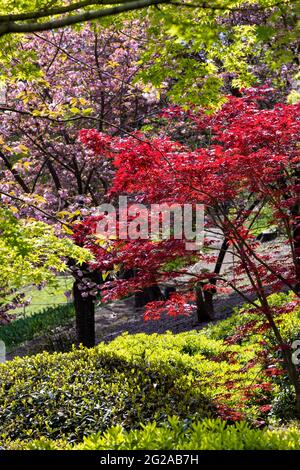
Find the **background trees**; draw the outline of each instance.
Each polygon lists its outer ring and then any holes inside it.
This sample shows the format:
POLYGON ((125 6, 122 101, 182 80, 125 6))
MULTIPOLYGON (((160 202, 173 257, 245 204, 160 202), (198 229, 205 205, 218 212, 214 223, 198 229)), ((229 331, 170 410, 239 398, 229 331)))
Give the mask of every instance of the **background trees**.
MULTIPOLYGON (((8 1, 3 5, 2 26, 2 76, 4 80, 2 110, 5 114, 0 156, 5 182, 1 189, 3 200, 9 204, 14 191, 14 204, 21 216, 34 215, 46 221, 54 216, 67 223, 92 213, 96 206, 107 198, 107 192, 114 171, 108 160, 96 158, 92 152, 84 152, 77 140, 77 131, 83 127, 94 127, 110 136, 125 136, 145 123, 151 104, 151 113, 155 113, 165 98, 193 107, 202 104, 207 112, 215 111, 225 101, 224 92, 229 92, 238 96, 240 88, 255 82, 270 79, 285 91, 290 91, 298 63, 297 26, 297 2, 285 1, 275 4, 270 0, 261 0, 245 5, 237 1, 192 4, 165 2, 161 5, 133 13, 124 13, 130 10, 151 5, 143 2, 135 3, 122 2, 115 10, 105 6, 103 15, 97 11, 99 3, 83 2, 68 5, 42 3, 40 11, 33 9, 30 2, 17 6, 8 1), (99 14, 110 17, 104 23, 81 26, 78 30, 64 29, 53 32, 57 26, 98 18, 99 14), (35 33, 27 36, 9 35, 13 31, 35 33), (48 214, 33 210, 34 204, 48 214), (49 28, 52 32, 38 33, 49 28), (96 7, 96 12, 91 13, 91 7, 96 7), (121 16, 113 16, 118 12, 123 12, 121 16)), ((212 310, 211 299, 213 291, 199 289, 198 299, 206 316, 212 310), (201 300, 201 291, 205 298, 201 300)), ((216 260, 217 271, 225 251, 221 249, 220 258, 216 260)), ((91 315, 94 299, 89 299, 91 315)), ((206 134, 203 138, 209 146, 206 134)))
POLYGON ((103 30, 114 26, 120 29, 130 20, 135 19, 144 24, 147 41, 144 45, 143 63, 148 66, 143 75, 145 82, 149 81, 158 88, 164 88, 171 78, 172 86, 170 96, 178 102, 198 103, 214 109, 222 100, 222 86, 229 82, 233 89, 252 85, 257 77, 257 68, 261 77, 278 72, 278 84, 291 80, 287 76, 287 71, 299 67, 297 18, 299 13, 299 3, 294 0, 258 0, 245 3, 238 0, 216 0, 212 2, 175 2, 167 0, 150 0, 112 2, 102 2, 100 9, 97 1, 70 2, 69 4, 58 2, 39 2, 34 4, 30 1, 17 5, 7 0, 1 7, 0 26, 3 53, 0 62, 3 67, 7 66, 17 74, 31 76, 37 73, 33 51, 29 54, 23 47, 25 36, 16 33, 37 33, 103 17, 100 22, 96 21, 92 24, 100 25, 103 30))
POLYGON ((6 182, 18 193, 36 193, 45 199, 43 206, 54 213, 67 209, 71 212, 83 206, 88 207, 96 206, 102 201, 112 175, 112 168, 102 167, 102 162, 85 152, 77 139, 77 131, 84 126, 92 126, 112 134, 125 133, 142 125, 144 119, 153 103, 153 99, 148 101, 139 85, 134 85, 133 80, 138 69, 139 45, 138 40, 131 39, 130 34, 142 35, 141 27, 133 23, 129 33, 120 34, 114 29, 102 33, 88 27, 78 35, 73 31, 64 31, 60 33, 34 37, 26 45, 26 49, 38 51, 40 76, 32 81, 20 80, 12 84, 7 83, 3 93, 2 104, 3 119, 1 128, 2 140, 1 158, 5 172, 6 182))
MULTIPOLYGON (((77 134, 83 126, 95 126, 101 132, 106 132, 110 135, 123 135, 142 126, 149 113, 155 113, 160 101, 157 95, 150 89, 146 90, 138 83, 134 83, 135 76, 140 67, 138 60, 144 35, 142 26, 133 21, 121 32, 114 28, 99 31, 96 27, 87 27, 78 33, 72 30, 37 35, 28 40, 25 47, 28 52, 34 51, 38 53, 38 75, 30 80, 10 78, 3 89, 1 106, 2 114, 0 154, 2 177, 0 188, 2 199, 23 217, 30 216, 54 225, 61 235, 68 236, 72 233, 68 226, 72 221, 92 213, 98 205, 107 199, 107 193, 114 171, 109 161, 104 161, 82 147, 77 134)), ((95 296, 82 297, 77 285, 82 283, 82 276, 77 276, 76 266, 71 266, 75 278, 74 291, 77 319, 78 341, 88 345, 93 344, 94 325, 93 321, 95 296)), ((80 269, 89 278, 94 275, 80 269)), ((101 282, 101 274, 96 274, 97 282, 101 282)))

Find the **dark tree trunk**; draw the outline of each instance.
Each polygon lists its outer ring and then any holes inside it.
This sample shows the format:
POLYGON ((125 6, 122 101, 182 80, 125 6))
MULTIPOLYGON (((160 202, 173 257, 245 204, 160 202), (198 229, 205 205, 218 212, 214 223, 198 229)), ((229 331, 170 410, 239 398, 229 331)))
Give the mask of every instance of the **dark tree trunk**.
POLYGON ((158 285, 154 283, 154 285, 144 288, 141 292, 137 292, 135 295, 135 308, 140 308, 144 307, 147 303, 158 300, 162 300, 165 298, 164 297, 158 285))
POLYGON ((197 318, 199 323, 211 321, 213 317, 214 313, 213 297, 213 293, 207 290, 203 289, 203 283, 198 283, 195 288, 196 298, 197 318))
MULTIPOLYGON (((138 309, 144 307, 147 303, 158 300, 163 300, 164 296, 161 291, 157 284, 153 284, 153 285, 145 288, 140 291, 135 293, 135 308, 138 309)), ((127 279, 134 278, 136 270, 134 269, 130 269, 121 271, 121 279, 127 279)))
POLYGON ((95 344, 95 296, 82 297, 81 292, 79 288, 80 281, 75 280, 73 287, 73 294, 76 317, 76 343, 79 347, 80 344, 87 347, 93 347, 95 344))
MULTIPOLYGON (((203 322, 212 321, 214 314, 214 296, 216 292, 216 288, 212 287, 211 289, 204 289, 205 283, 198 282, 195 289, 196 295, 197 318, 199 322, 203 322)), ((227 239, 225 238, 220 249, 216 263, 214 271, 216 275, 220 274, 223 263, 229 245, 227 239)), ((211 278, 209 282, 212 286, 216 286, 217 282, 217 278, 211 278)))
POLYGON ((89 271, 86 265, 82 265, 80 270, 82 274, 79 278, 74 271, 75 280, 73 286, 73 295, 76 318, 76 344, 91 347, 95 346, 95 302, 97 298, 95 295, 91 295, 87 289, 84 290, 84 295, 82 295, 83 291, 79 288, 84 285, 84 280, 89 282, 95 286, 100 286, 103 282, 102 274, 98 271, 89 271))

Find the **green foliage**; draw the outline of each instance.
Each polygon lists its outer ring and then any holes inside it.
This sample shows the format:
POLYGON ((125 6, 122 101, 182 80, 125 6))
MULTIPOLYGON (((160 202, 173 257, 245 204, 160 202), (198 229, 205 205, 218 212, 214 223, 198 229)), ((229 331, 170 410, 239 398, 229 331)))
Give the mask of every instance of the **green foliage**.
POLYGON ((154 422, 143 425, 140 429, 127 432, 119 425, 111 427, 104 434, 98 433, 86 437, 81 444, 71 446, 64 442, 55 443, 47 439, 35 440, 29 443, 15 442, 7 445, 8 449, 31 450, 108 450, 300 450, 300 434, 298 429, 294 427, 283 430, 254 429, 244 422, 228 425, 225 421, 208 419, 190 424, 179 420, 177 416, 172 416, 162 426, 154 422))
POLYGON ((3 438, 30 440, 43 436, 55 439, 66 437, 71 441, 78 440, 92 432, 103 431, 113 424, 121 424, 128 429, 137 427, 138 423, 154 419, 160 422, 165 421, 169 414, 176 414, 183 418, 189 416, 201 417, 214 410, 207 398, 203 396, 199 389, 191 387, 189 380, 184 380, 184 367, 180 364, 172 366, 162 362, 159 367, 144 361, 142 357, 124 359, 119 355, 107 350, 103 344, 100 348, 75 350, 67 354, 45 354, 23 359, 18 358, 11 362, 0 366, 0 434, 3 438))
POLYGON ((30 284, 38 285, 56 281, 56 273, 67 272, 66 258, 71 258, 80 264, 91 259, 91 254, 86 250, 75 245, 70 239, 66 238, 61 239, 55 235, 54 228, 44 223, 33 220, 26 220, 18 219, 7 209, 0 208, 0 263, 1 267, 0 278, 0 288, 2 300, 6 293, 10 293, 30 284))
POLYGON ((273 401, 272 405, 272 409, 270 413, 270 419, 274 418, 276 423, 289 420, 293 420, 295 416, 296 410, 296 403, 294 393, 290 385, 291 384, 284 384, 276 395, 273 401))
POLYGON ((24 318, 20 318, 6 325, 0 326, 0 340, 4 341, 7 350, 9 351, 21 344, 34 338, 36 335, 45 333, 58 326, 66 325, 70 320, 74 318, 74 307, 71 303, 59 306, 53 307, 42 310, 24 318))
MULTIPOLYGON (((300 329, 300 306, 294 308, 292 312, 288 308, 287 311, 288 315, 285 315, 285 306, 296 299, 293 293, 277 293, 269 296, 268 299, 270 306, 276 314, 276 309, 282 309, 281 314, 279 317, 275 315, 275 320, 278 324, 278 326, 284 339, 291 342, 295 339, 299 339, 300 329)), ((209 325, 205 330, 205 334, 208 338, 217 339, 226 339, 234 335, 238 329, 246 325, 251 321, 257 321, 258 325, 263 325, 266 321, 264 315, 253 310, 246 304, 241 308, 235 309, 233 315, 226 319, 213 325, 209 325)), ((249 335, 245 334, 241 341, 242 343, 257 342, 262 339, 262 335, 257 335, 250 331, 249 335)))
POLYGON ((187 450, 224 450, 295 449, 300 449, 300 434, 295 428, 284 432, 260 430, 251 428, 247 423, 243 422, 228 426, 226 422, 219 420, 206 419, 188 426, 185 422, 180 422, 177 417, 172 417, 167 424, 158 427, 156 423, 147 424, 140 430, 127 433, 118 426, 108 430, 104 435, 89 436, 82 444, 75 447, 81 450, 104 449, 114 449, 118 450, 135 449, 187 450))
POLYGON ((299 32, 296 18, 299 11, 299 2, 287 1, 275 6, 272 0, 259 0, 248 2, 222 0, 205 3, 204 8, 192 9, 187 7, 177 8, 176 13, 171 6, 162 6, 159 11, 152 15, 149 30, 149 39, 142 58, 144 66, 139 77, 145 84, 152 83, 158 90, 165 89, 172 101, 185 105, 189 103, 200 105, 209 110, 218 109, 224 100, 224 86, 228 85, 228 77, 230 76, 231 85, 238 89, 248 87, 260 81, 261 77, 257 71, 263 66, 266 76, 273 80, 277 87, 285 86, 279 72, 282 66, 293 67, 296 56, 294 50, 299 32))
MULTIPOLYGON (((264 340, 271 335, 270 330, 258 330, 265 322, 261 316, 246 306, 230 318, 202 330, 179 333, 122 335, 108 344, 101 344, 93 349, 78 349, 68 353, 42 354, 28 358, 19 358, 0 366, 0 435, 4 441, 12 440, 31 441, 42 437, 56 441, 80 442, 84 436, 106 431, 112 426, 121 425, 126 431, 138 429, 140 424, 156 421, 158 426, 167 420, 168 416, 176 415, 188 425, 202 418, 221 416, 228 423, 240 420, 263 424, 268 421, 268 413, 272 420, 294 418, 294 395, 287 389, 286 376, 273 377, 266 373, 266 365, 258 359, 268 354, 273 365, 277 350, 265 350, 264 340), (247 329, 247 325, 255 319, 258 329, 247 329), (244 329, 240 338, 240 328, 244 329)), ((299 308, 292 294, 273 294, 269 299, 271 305, 278 313, 274 316, 282 332, 287 337, 292 330, 288 327, 291 317, 300 330, 299 308)), ((215 440, 215 446, 238 446, 239 433, 225 445, 221 437, 215 440)), ((202 448, 210 448, 210 442, 205 441, 202 448)), ((272 443, 263 440, 267 448, 272 448, 272 443)), ((104 445, 101 437, 97 436, 98 445, 104 445)), ((245 444, 242 440, 240 445, 250 446, 259 444, 245 444)), ((153 440, 153 447, 161 442, 153 440)), ((273 437, 278 444, 280 439, 273 437)))
MULTIPOLYGON (((266 76, 272 78, 279 87, 282 83, 280 69, 284 65, 293 67, 297 57, 297 42, 299 31, 299 3, 295 0, 253 0, 246 2, 239 0, 223 0, 183 2, 176 5, 169 5, 163 0, 159 7, 151 6, 151 0, 140 0, 138 11, 128 11, 117 16, 114 11, 106 17, 106 12, 110 10, 109 0, 96 8, 93 4, 67 12, 63 18, 59 10, 67 4, 61 1, 46 2, 42 0, 17 2, 8 0, 0 4, 0 15, 27 13, 27 17, 14 21, 5 17, 0 19, 0 33, 6 34, 0 39, 1 43, 0 63, 2 72, 0 77, 14 81, 19 80, 38 79, 42 76, 35 63, 34 52, 23 46, 29 39, 24 35, 6 33, 37 31, 35 23, 47 23, 44 29, 52 29, 61 19, 68 25, 67 19, 72 17, 71 23, 79 34, 83 18, 81 14, 91 9, 95 10, 100 19, 92 22, 94 28, 108 28, 113 25, 121 30, 125 22, 131 19, 142 22, 147 26, 148 38, 141 61, 143 65, 140 78, 146 86, 150 81, 159 91, 163 89, 168 90, 169 97, 178 103, 190 103, 199 104, 211 110, 219 106, 223 100, 224 77, 231 75, 232 85, 238 88, 250 86, 257 81, 256 70, 263 66, 266 76)), ((124 1, 120 6, 126 8, 128 2, 124 1)))

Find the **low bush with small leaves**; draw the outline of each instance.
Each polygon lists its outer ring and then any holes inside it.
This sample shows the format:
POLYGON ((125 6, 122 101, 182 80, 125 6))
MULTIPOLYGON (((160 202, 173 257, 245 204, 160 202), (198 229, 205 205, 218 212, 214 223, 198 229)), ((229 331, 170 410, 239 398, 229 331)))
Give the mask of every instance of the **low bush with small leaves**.
POLYGON ((214 412, 214 408, 197 387, 191 387, 191 380, 183 378, 187 372, 183 364, 171 365, 162 362, 156 366, 138 357, 123 357, 103 346, 98 348, 75 350, 66 354, 61 353, 51 354, 45 353, 29 358, 19 358, 0 367, 0 438, 5 439, 32 439, 43 436, 55 439, 65 437, 70 441, 77 441, 92 432, 103 431, 114 424, 121 424, 127 429, 138 427, 139 423, 154 419, 161 423, 171 414, 176 414, 183 418, 189 416, 202 417, 214 412))
POLYGON ((84 438, 83 442, 73 446, 64 441, 56 442, 46 439, 35 440, 29 443, 15 442, 7 446, 9 449, 24 450, 300 450, 300 431, 295 427, 283 430, 254 429, 247 423, 241 422, 230 425, 219 419, 215 420, 207 419, 191 424, 181 421, 176 417, 170 417, 167 422, 159 425, 155 422, 148 423, 135 430, 127 431, 119 425, 109 428, 106 432, 94 434, 84 438))
MULTIPOLYGON (((117 429, 128 443, 135 432, 144 432, 139 425, 156 422, 158 436, 169 416, 176 415, 181 422, 192 430, 197 421, 208 418, 221 418, 224 422, 224 436, 233 431, 234 436, 240 436, 239 426, 226 428, 231 424, 239 422, 249 423, 249 434, 271 423, 277 425, 295 419, 293 394, 287 387, 287 378, 278 361, 278 350, 272 347, 272 335, 260 315, 246 306, 231 317, 201 330, 180 333, 121 335, 109 344, 101 344, 92 349, 75 349, 68 353, 42 354, 28 358, 19 358, 0 366, 0 438, 4 444, 14 441, 26 443, 42 438, 46 445, 80 445, 81 440, 96 432, 100 443, 106 430, 117 429)), ((295 328, 300 331, 300 305, 292 294, 277 294, 270 297, 274 309, 276 322, 286 340, 295 335, 295 328)), ((281 435, 262 434, 267 439, 276 441, 281 435)), ((220 441, 220 449, 227 445, 220 441)), ((230 440, 230 446, 239 445, 230 440)))
POLYGON ((31 340, 36 336, 47 332, 56 327, 64 325, 71 321, 74 318, 75 314, 73 303, 52 307, 42 310, 24 318, 19 318, 6 325, 0 326, 0 340, 4 341, 5 344, 8 351, 27 341, 31 340))

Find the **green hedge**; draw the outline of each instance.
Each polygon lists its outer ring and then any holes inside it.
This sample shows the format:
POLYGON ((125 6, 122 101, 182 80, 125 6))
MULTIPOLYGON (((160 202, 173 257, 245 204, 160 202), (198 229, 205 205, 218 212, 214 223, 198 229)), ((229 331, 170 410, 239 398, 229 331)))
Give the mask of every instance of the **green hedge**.
POLYGON ((132 359, 124 359, 113 352, 108 351, 105 347, 91 349, 79 349, 67 354, 57 353, 51 355, 46 353, 27 358, 18 358, 11 362, 0 366, 0 437, 12 439, 32 439, 44 436, 53 439, 65 437, 70 441, 80 441, 85 435, 104 430, 115 424, 121 424, 128 429, 137 427, 139 423, 154 419, 160 422, 165 421, 168 415, 175 414, 184 417, 194 416, 204 417, 214 409, 198 388, 190 386, 190 382, 182 379, 186 372, 183 366, 177 365, 175 370, 166 363, 157 367, 145 362, 142 358, 132 359))
MULTIPOLYGON (((254 382, 260 372, 260 365, 244 370, 247 365, 257 353, 257 345, 246 349, 237 345, 227 346, 222 340, 208 339, 203 332, 192 331, 175 335, 170 332, 162 335, 152 334, 123 335, 108 344, 101 344, 95 348, 74 350, 68 353, 45 353, 30 357, 17 358, 0 366, 0 436, 12 439, 33 439, 43 436, 55 439, 65 437, 70 441, 80 441, 82 437, 93 432, 104 431, 112 425, 119 424, 128 429, 137 428, 140 422, 152 420, 163 422, 169 416, 175 414, 182 418, 217 416, 215 407, 228 391, 224 385, 230 380, 237 380, 236 388, 230 391, 226 405, 233 408, 240 404, 242 391, 254 382), (227 353, 235 353, 235 362, 228 361, 227 353), (213 360, 220 355, 220 361, 213 360)), ((264 402, 260 399, 259 406, 254 400, 243 404, 249 415, 256 416, 264 402)))
POLYGON ((26 341, 32 340, 36 335, 45 333, 54 328, 66 324, 74 317, 75 313, 73 304, 67 304, 48 308, 24 318, 20 318, 7 325, 0 326, 0 340, 4 341, 7 349, 9 351, 26 341))
MULTIPOLYGON (((235 334, 237 330, 257 314, 245 313, 237 313, 231 318, 199 331, 192 331, 179 334, 124 334, 108 344, 101 344, 92 349, 75 349, 68 353, 42 354, 27 358, 18 358, 0 366, 0 437, 3 441, 14 440, 31 441, 42 437, 55 441, 63 440, 72 443, 78 443, 86 436, 96 432, 103 432, 118 424, 128 431, 138 429, 141 423, 147 423, 155 420, 160 425, 170 416, 176 415, 188 424, 198 419, 221 417, 229 423, 239 420, 262 424, 281 417, 287 408, 289 419, 294 417, 293 393, 284 393, 285 377, 272 378, 255 359, 262 354, 262 341, 270 332, 243 336, 243 340, 233 344, 225 339, 235 334)), ((275 305, 282 305, 279 326, 286 339, 296 329, 300 330, 300 317, 299 306, 286 309, 288 316, 284 313, 290 299, 286 296, 272 296, 275 305)))
POLYGON ((182 422, 176 417, 171 417, 168 422, 159 425, 155 422, 149 423, 140 429, 127 432, 120 426, 111 427, 104 433, 93 434, 84 439, 83 443, 72 446, 63 441, 56 443, 47 439, 42 439, 28 443, 16 442, 6 446, 10 449, 31 450, 128 450, 256 450, 300 450, 300 432, 295 428, 280 430, 252 429, 245 421, 228 426, 225 421, 207 419, 187 426, 186 422, 182 422))

